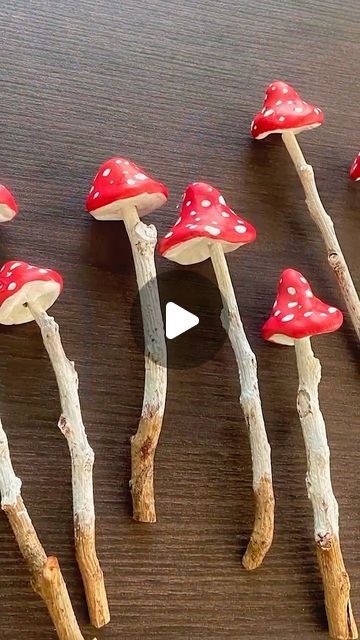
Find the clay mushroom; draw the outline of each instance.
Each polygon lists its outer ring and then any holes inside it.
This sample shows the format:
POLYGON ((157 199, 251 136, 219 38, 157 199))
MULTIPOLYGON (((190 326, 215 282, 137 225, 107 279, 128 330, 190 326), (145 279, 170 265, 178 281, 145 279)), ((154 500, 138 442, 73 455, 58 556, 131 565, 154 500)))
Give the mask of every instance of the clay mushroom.
POLYGON ((251 124, 251 134, 255 139, 260 140, 273 133, 281 134, 284 143, 295 166, 303 187, 309 212, 323 238, 326 247, 328 261, 336 277, 358 337, 360 340, 360 301, 334 229, 333 221, 325 210, 320 198, 315 181, 313 167, 306 162, 296 137, 300 132, 320 126, 323 122, 324 116, 320 108, 304 101, 290 84, 280 81, 275 81, 269 85, 266 91, 262 111, 255 116, 251 124))
POLYGON ((101 627, 110 620, 103 575, 96 553, 95 542, 95 515, 93 493, 93 472, 94 454, 88 442, 82 418, 78 390, 78 378, 73 363, 68 360, 63 349, 59 333, 59 327, 46 311, 56 300, 62 291, 63 283, 61 275, 54 270, 37 267, 21 261, 9 261, 0 270, 0 323, 6 325, 17 325, 35 320, 38 325, 56 377, 59 390, 62 413, 58 426, 67 440, 71 458, 72 472, 74 527, 76 554, 85 589, 91 622, 96 627, 101 627))
POLYGON ((69 596, 57 559, 53 557, 48 557, 38 537, 21 495, 21 481, 15 474, 11 460, 7 438, 0 419, 0 483, 1 507, 6 514, 15 536, 20 550, 31 574, 31 583, 35 592, 44 600, 60 640, 84 640, 76 619, 69 596))
POLYGON ((339 539, 338 505, 332 489, 328 446, 325 423, 319 406, 318 387, 321 377, 321 367, 319 361, 314 357, 310 340, 311 336, 335 331, 341 326, 343 319, 342 313, 336 308, 324 303, 313 295, 310 285, 303 275, 293 269, 287 269, 282 274, 279 282, 277 297, 270 316, 263 327, 262 334, 265 339, 278 344, 294 346, 299 377, 297 408, 304 438, 307 457, 307 469, 306 484, 309 498, 312 503, 314 518, 314 532, 317 558, 323 582, 326 610, 331 637, 339 640, 358 638, 357 630, 350 603, 350 582, 345 567, 341 551, 339 539))
POLYGON ((13 195, 4 185, 0 185, 0 222, 6 222, 11 220, 17 215, 18 211, 17 204, 13 195))
POLYGON ((153 225, 147 226, 138 218, 156 210, 167 201, 168 192, 165 186, 152 178, 131 161, 121 157, 115 157, 105 162, 100 168, 94 180, 86 202, 87 210, 98 220, 120 220, 124 222, 132 250, 141 304, 145 345, 145 382, 142 412, 137 432, 131 440, 131 477, 130 484, 133 506, 133 518, 138 521, 151 523, 156 521, 154 489, 154 459, 161 430, 166 398, 167 374, 167 356, 163 322, 160 305, 154 256, 157 239, 156 229, 153 225))
POLYGON ((354 160, 350 170, 350 178, 355 181, 360 181, 360 151, 359 153, 354 160))
POLYGON ((252 225, 232 211, 227 205, 224 198, 218 190, 207 183, 198 182, 189 185, 185 192, 179 219, 161 241, 159 247, 160 254, 169 259, 184 265, 199 263, 211 257, 223 303, 222 321, 233 347, 239 371, 241 390, 240 401, 249 430, 253 467, 253 487, 255 499, 255 520, 253 532, 243 560, 243 565, 248 569, 253 569, 260 565, 272 543, 274 522, 274 498, 273 493, 270 449, 265 428, 258 386, 256 358, 249 345, 241 319, 225 255, 243 245, 255 240, 256 232, 252 225))

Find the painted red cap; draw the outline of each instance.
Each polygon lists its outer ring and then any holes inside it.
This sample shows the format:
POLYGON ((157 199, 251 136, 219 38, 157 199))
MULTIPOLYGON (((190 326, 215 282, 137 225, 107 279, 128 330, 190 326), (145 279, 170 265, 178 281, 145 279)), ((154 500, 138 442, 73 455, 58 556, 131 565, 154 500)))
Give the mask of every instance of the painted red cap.
POLYGON ((117 220, 122 219, 127 207, 136 206, 139 216, 149 213, 160 207, 166 202, 168 195, 168 190, 163 184, 155 180, 130 160, 122 157, 114 157, 103 163, 95 177, 86 200, 86 209, 98 220, 117 220))
POLYGON ((0 270, 0 323, 5 325, 20 324, 32 321, 33 317, 29 309, 26 305, 27 302, 38 301, 46 311, 52 305, 61 293, 63 286, 63 280, 61 275, 55 270, 34 266, 22 261, 9 261, 4 264, 0 270))
POLYGON ((356 181, 360 181, 360 151, 359 153, 354 160, 350 170, 350 176, 352 180, 356 181))
POLYGON ((296 134, 307 129, 311 129, 321 125, 324 120, 324 114, 320 108, 304 101, 292 86, 282 81, 275 81, 267 87, 261 112, 257 113, 251 124, 251 135, 256 139, 262 139, 273 133, 282 133, 287 131, 291 131, 296 134))
POLYGON ((165 257, 181 264, 192 264, 204 261, 210 256, 210 242, 221 242, 225 253, 232 251, 240 246, 254 241, 256 237, 256 229, 241 216, 237 215, 227 204, 220 191, 208 183, 202 182, 195 182, 188 186, 183 197, 179 218, 171 229, 159 243, 159 253, 165 257))
POLYGON ((17 204, 13 195, 4 185, 0 185, 0 222, 6 222, 11 220, 17 215, 18 211, 17 204))
POLYGON ((323 302, 319 298, 315 297, 307 280, 301 273, 290 268, 284 271, 279 280, 277 296, 270 316, 262 328, 262 335, 264 339, 280 344, 293 345, 294 340, 335 331, 342 325, 343 315, 340 310, 323 302))

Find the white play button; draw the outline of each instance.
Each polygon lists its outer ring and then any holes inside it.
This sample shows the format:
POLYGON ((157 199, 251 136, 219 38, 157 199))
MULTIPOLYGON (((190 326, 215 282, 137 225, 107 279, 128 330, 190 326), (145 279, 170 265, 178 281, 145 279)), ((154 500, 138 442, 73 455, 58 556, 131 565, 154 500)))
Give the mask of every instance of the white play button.
POLYGON ((166 332, 166 337, 171 340, 189 330, 199 324, 199 317, 180 306, 172 302, 166 303, 166 320, 165 324, 166 332))

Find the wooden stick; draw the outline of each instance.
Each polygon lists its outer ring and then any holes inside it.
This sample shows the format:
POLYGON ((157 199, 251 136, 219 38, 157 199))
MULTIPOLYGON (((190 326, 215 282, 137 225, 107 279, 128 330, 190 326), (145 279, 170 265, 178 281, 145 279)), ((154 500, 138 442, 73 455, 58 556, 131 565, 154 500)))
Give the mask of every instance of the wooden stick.
POLYGON ((78 378, 73 362, 68 361, 62 345, 58 326, 52 317, 47 314, 38 303, 29 302, 28 306, 35 320, 40 328, 45 347, 47 351, 54 370, 59 390, 62 413, 58 425, 67 441, 71 457, 72 471, 73 506, 75 543, 76 555, 84 585, 91 623, 98 628, 108 623, 110 619, 109 611, 103 575, 96 553, 95 540, 95 515, 93 491, 93 475, 94 453, 88 442, 82 418, 78 388, 78 378))
POLYGON ((140 297, 142 313, 145 345, 145 382, 142 412, 137 432, 131 439, 131 459, 132 465, 130 487, 132 495, 134 520, 149 523, 156 522, 156 516, 154 490, 154 459, 161 430, 166 399, 167 377, 167 355, 165 337, 157 283, 154 255, 157 238, 157 232, 153 225, 148 226, 141 222, 135 207, 129 207, 124 217, 124 222, 131 245, 140 297))
POLYGON ((264 422, 258 385, 256 357, 252 351, 246 336, 242 323, 226 259, 220 243, 212 242, 210 250, 212 262, 221 294, 224 308, 222 314, 223 326, 227 332, 234 351, 238 367, 241 389, 240 401, 249 432, 253 469, 253 487, 255 499, 255 519, 253 531, 246 551, 242 561, 245 568, 251 570, 259 566, 262 562, 272 543, 274 527, 274 497, 272 484, 271 453, 264 422))
POLYGON ((350 602, 350 581, 344 565, 339 539, 338 506, 332 487, 330 471, 330 452, 328 447, 325 423, 319 405, 318 388, 321 378, 321 368, 319 360, 315 358, 311 346, 310 337, 295 341, 295 347, 299 380, 297 407, 305 443, 308 464, 306 480, 308 496, 312 503, 314 515, 314 533, 317 557, 323 582, 326 610, 329 627, 330 636, 338 640, 357 639, 358 633, 350 602))
POLYGON ((337 278, 340 289, 343 296, 356 332, 360 340, 360 301, 349 270, 336 235, 333 222, 330 216, 326 212, 319 195, 315 181, 313 168, 306 161, 301 150, 296 137, 292 132, 283 132, 282 137, 283 141, 295 166, 297 172, 299 176, 305 193, 308 209, 322 236, 326 247, 328 261, 337 278))
POLYGON ((30 572, 32 578, 31 583, 34 590, 44 600, 56 629, 60 640, 84 640, 76 619, 65 583, 56 558, 47 556, 39 540, 21 495, 21 480, 15 476, 11 460, 7 438, 0 419, 0 491, 2 499, 1 505, 8 518, 23 556, 30 572))

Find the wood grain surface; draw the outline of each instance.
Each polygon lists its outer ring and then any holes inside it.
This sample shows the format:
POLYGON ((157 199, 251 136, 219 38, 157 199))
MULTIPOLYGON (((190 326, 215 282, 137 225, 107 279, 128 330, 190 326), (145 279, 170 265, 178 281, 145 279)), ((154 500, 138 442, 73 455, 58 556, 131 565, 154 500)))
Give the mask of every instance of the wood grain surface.
MULTIPOLYGON (((312 513, 304 485, 306 462, 295 402, 297 385, 294 350, 264 344, 258 334, 272 304, 279 270, 291 265, 303 271, 323 299, 343 307, 335 280, 326 263, 322 242, 305 208, 300 184, 281 140, 274 135, 262 143, 249 139, 249 123, 261 104, 265 87, 272 79, 283 78, 326 111, 326 125, 300 137, 304 153, 315 168, 319 189, 333 218, 355 281, 359 289, 360 188, 347 180, 348 166, 359 149, 359 108, 360 6, 357 0, 270 0, 261 3, 254 0, 76 0, 2 0, 0 10, 0 179, 16 193, 22 214, 0 229, 0 259, 19 258, 61 270, 66 288, 52 311, 60 325, 67 354, 78 363, 83 408, 89 439, 96 453, 95 478, 99 553, 106 578, 113 622, 97 634, 98 640, 320 639, 327 637, 321 585, 312 543, 312 513), (231 348, 227 342, 214 359, 195 369, 170 370, 167 409, 156 462, 157 526, 133 524, 128 486, 130 453, 129 438, 135 431, 142 401, 143 357, 131 335, 130 314, 136 286, 129 247, 122 224, 92 222, 84 209, 84 198, 99 164, 114 154, 127 155, 170 186, 169 204, 149 217, 162 235, 175 220, 175 207, 186 183, 203 178, 220 187, 232 207, 242 212, 258 229, 258 242, 228 257, 247 334, 258 356, 261 392, 272 451, 277 506, 275 543, 262 569, 246 574, 239 561, 252 527, 253 509, 249 444, 240 408, 237 373, 231 348)), ((56 385, 35 323, 0 329, 0 412, 9 437, 15 470, 23 478, 23 495, 46 550, 59 558, 86 639, 93 638, 73 549, 70 470, 66 441, 57 428, 59 405, 56 385)), ((360 622, 360 491, 359 348, 349 321, 338 333, 313 339, 314 348, 323 365, 321 400, 331 446, 333 483, 340 506, 343 551, 352 582, 352 604, 360 622)), ((43 605, 31 590, 29 579, 4 514, 0 519, 0 639, 54 640, 56 636, 43 605)), ((210 262, 198 267, 202 275, 211 274, 210 262)), ((169 266, 159 257, 159 272, 169 266)))

